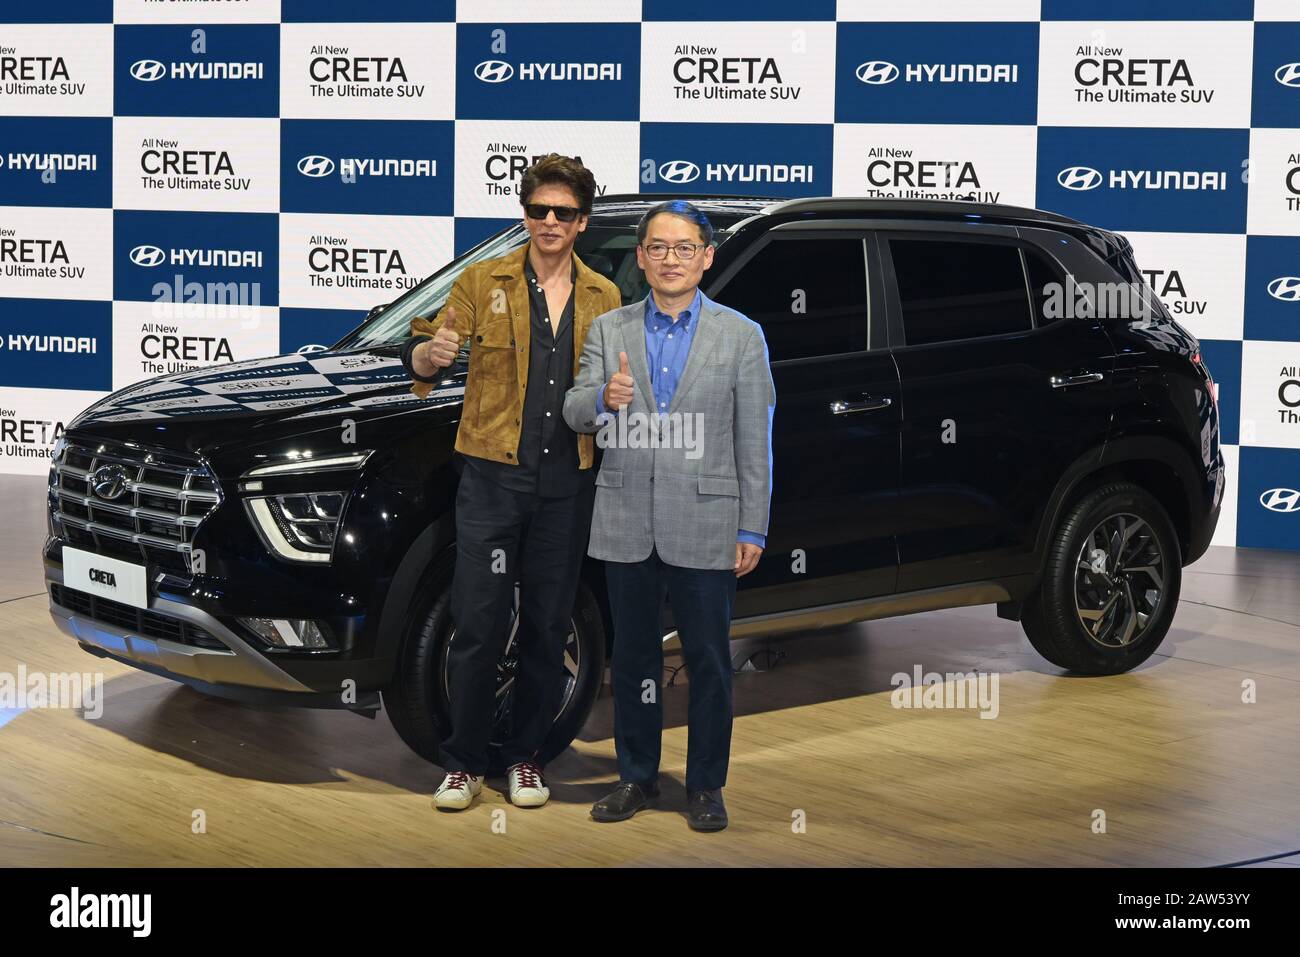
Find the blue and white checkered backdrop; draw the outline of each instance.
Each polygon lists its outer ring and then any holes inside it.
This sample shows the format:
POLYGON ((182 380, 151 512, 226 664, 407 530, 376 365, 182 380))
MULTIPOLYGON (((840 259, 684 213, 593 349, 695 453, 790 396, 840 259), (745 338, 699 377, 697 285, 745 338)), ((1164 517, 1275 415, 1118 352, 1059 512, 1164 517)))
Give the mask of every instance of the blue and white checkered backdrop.
POLYGON ((517 182, 532 158, 552 150, 578 156, 595 172, 601 191, 978 198, 1052 210, 1126 233, 1157 292, 1197 337, 1218 386, 1230 488, 1215 543, 1300 549, 1300 287, 1300 0, 566 0, 52 0, 38 4, 4 0, 0 29, 0 472, 43 474, 55 435, 81 408, 110 391, 156 374, 326 344, 453 256, 518 217, 517 182))

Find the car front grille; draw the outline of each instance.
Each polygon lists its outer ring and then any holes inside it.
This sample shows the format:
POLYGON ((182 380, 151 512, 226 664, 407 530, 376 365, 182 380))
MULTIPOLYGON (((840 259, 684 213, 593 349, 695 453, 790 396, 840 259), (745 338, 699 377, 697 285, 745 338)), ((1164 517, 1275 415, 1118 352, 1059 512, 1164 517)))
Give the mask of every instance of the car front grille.
POLYGON ((176 574, 187 575, 191 573, 191 543, 203 519, 221 502, 215 478, 202 462, 179 453, 145 449, 119 442, 93 440, 69 443, 50 469, 49 503, 55 532, 69 545, 176 574), (118 465, 126 474, 119 497, 108 499, 94 491, 96 471, 118 465))
POLYGON ((229 650, 227 645, 204 629, 185 621, 70 588, 58 583, 50 583, 51 596, 55 604, 98 623, 121 628, 132 634, 157 639, 163 639, 200 648, 229 650))

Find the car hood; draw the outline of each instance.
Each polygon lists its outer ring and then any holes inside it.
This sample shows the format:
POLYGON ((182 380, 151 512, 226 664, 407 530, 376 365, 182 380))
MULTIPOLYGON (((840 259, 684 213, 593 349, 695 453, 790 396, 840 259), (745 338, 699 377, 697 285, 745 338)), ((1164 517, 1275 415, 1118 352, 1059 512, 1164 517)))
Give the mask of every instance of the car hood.
POLYGON ((210 452, 233 441, 258 441, 284 434, 302 434, 333 426, 342 417, 361 420, 442 409, 449 422, 457 419, 464 392, 464 374, 453 374, 423 400, 410 393, 411 379, 392 351, 363 350, 282 355, 207 367, 146 380, 113 393, 86 409, 69 424, 67 430, 199 453, 210 452))

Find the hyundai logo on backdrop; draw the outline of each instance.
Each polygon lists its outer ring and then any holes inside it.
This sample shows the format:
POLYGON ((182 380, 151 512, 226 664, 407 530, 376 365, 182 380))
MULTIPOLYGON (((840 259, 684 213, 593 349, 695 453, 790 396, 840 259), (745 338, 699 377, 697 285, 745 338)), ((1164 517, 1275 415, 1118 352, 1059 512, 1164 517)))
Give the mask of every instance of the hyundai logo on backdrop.
POLYGON ((514 23, 506 29, 509 45, 503 45, 497 25, 479 23, 458 23, 456 30, 455 116, 459 119, 638 120, 640 103, 641 24, 635 23, 514 23))
POLYGON ((119 24, 114 28, 114 113, 119 116, 278 117, 280 105, 280 30, 277 24, 204 24, 205 52, 194 53, 192 26, 119 24))
POLYGON ((451 216, 453 208, 454 122, 445 120, 412 121, 398 120, 282 120, 281 125, 281 209, 285 212, 384 214, 451 216))
POLYGON ((644 192, 671 193, 688 186, 694 192, 792 197, 831 193, 832 127, 814 124, 643 123, 641 129, 640 187, 644 192))
POLYGON ((1288 513, 1300 510, 1300 491, 1289 488, 1276 488, 1265 491, 1260 497, 1260 504, 1270 511, 1288 513))
POLYGON ((132 249, 129 254, 130 261, 137 266, 148 267, 154 267, 162 264, 166 258, 164 252, 160 247, 154 246, 141 245, 132 249))
POLYGON ((1113 230, 1238 233, 1245 232, 1247 192, 1242 173, 1243 158, 1250 156, 1250 135, 1248 130, 1091 128, 1042 126, 1038 130, 1036 206, 1087 222, 1100 223, 1113 230))
POLYGON ((1286 236, 1251 236, 1246 240, 1244 316, 1243 338, 1249 340, 1300 341, 1300 272, 1295 271, 1300 264, 1300 237, 1286 236))
POLYGON ((899 75, 899 70, 894 64, 884 61, 870 61, 859 66, 855 72, 857 77, 861 82, 869 84, 883 84, 895 82, 899 75))
POLYGON ((486 60, 476 65, 473 72, 476 79, 489 83, 502 83, 514 77, 514 67, 505 61, 497 60, 486 60))
POLYGON ((1288 302, 1300 301, 1300 277, 1289 276, 1278 278, 1269 283, 1268 288, 1269 295, 1276 299, 1288 302))
POLYGON ((298 172, 311 177, 325 177, 334 171, 334 162, 326 156, 312 155, 301 158, 297 164, 298 172))
POLYGON ((1253 40, 1253 62, 1251 94, 1251 126, 1255 128, 1284 128, 1294 132, 1300 121, 1300 22, 1270 22, 1256 24, 1253 40))
POLYGON ((1058 183, 1064 188, 1077 191, 1093 190, 1102 184, 1102 175, 1099 171, 1090 167, 1075 166, 1064 169, 1057 176, 1058 183))
POLYGON ((0 206, 90 207, 109 208, 113 201, 112 165, 113 117, 92 117, 0 116, 0 206))
POLYGON ((1037 116, 1039 57, 1038 23, 1024 22, 938 23, 840 22, 837 33, 835 101, 835 121, 874 123, 1035 124, 1037 116))
MULTIPOLYGON (((277 305, 280 244, 277 213, 118 210, 113 213, 114 281, 113 299, 121 301, 157 302, 162 294, 175 298, 176 276, 180 275, 181 290, 225 290, 239 286, 251 297, 255 289, 258 305, 277 305)), ((206 294, 202 301, 212 301, 206 294)))

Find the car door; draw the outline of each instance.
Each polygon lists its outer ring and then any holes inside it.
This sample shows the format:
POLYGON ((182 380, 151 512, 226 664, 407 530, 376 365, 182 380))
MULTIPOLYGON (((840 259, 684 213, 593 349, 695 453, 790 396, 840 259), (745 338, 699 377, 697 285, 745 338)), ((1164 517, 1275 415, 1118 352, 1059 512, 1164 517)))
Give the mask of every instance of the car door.
POLYGON ((776 393, 773 427, 772 499, 767 547, 758 568, 741 580, 735 613, 737 618, 893 593, 898 570, 893 521, 898 490, 899 385, 894 363, 888 351, 884 304, 874 236, 854 224, 827 225, 787 224, 771 229, 724 269, 709 289, 710 296, 761 324, 767 343, 776 393))
POLYGON ((1024 240, 1014 227, 972 227, 966 231, 929 225, 879 235, 894 357, 899 371, 903 405, 898 519, 899 591, 989 580, 1032 572, 1036 531, 1053 488, 1071 463, 1105 441, 1111 412, 1113 350, 1103 326, 1094 319, 1064 318, 1049 322, 1043 309, 1046 283, 1065 280, 1066 268, 1042 245, 1024 240))

